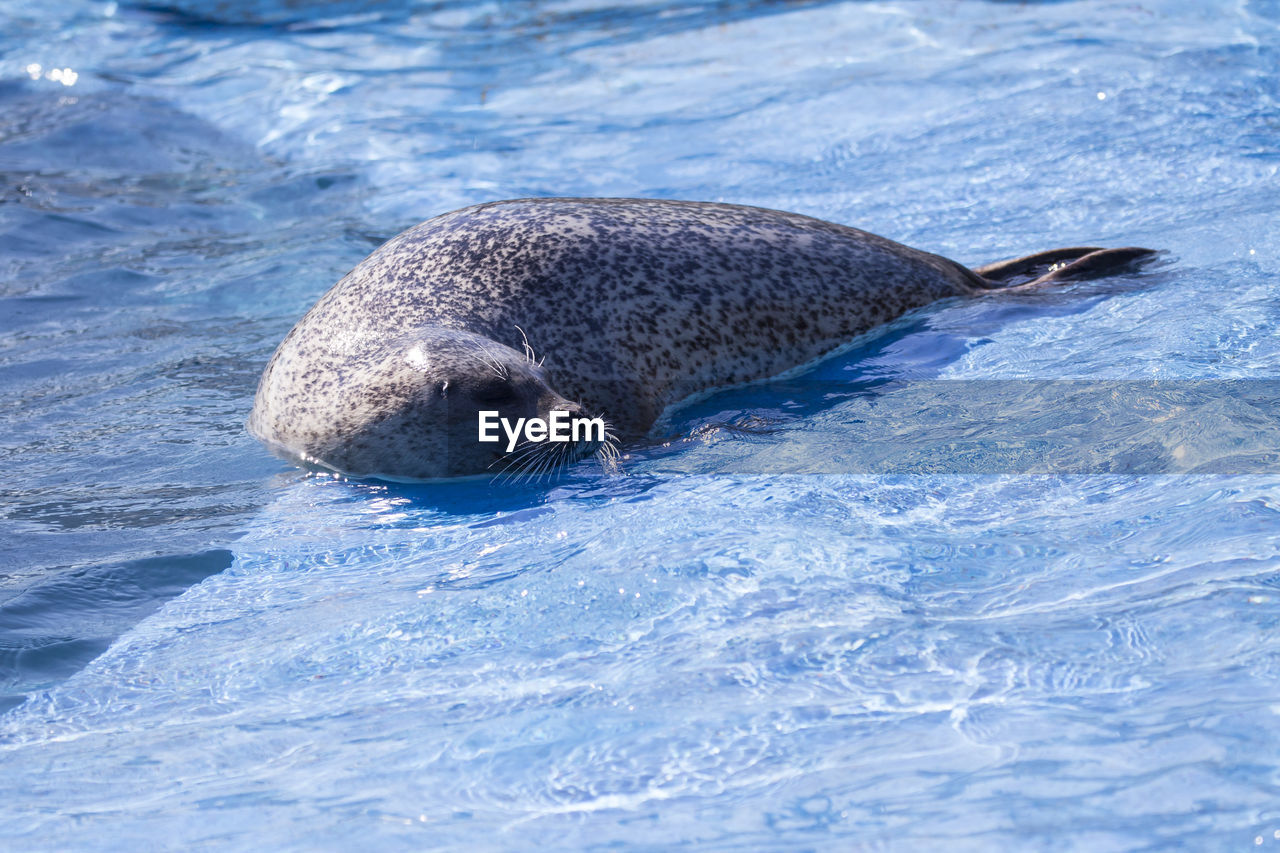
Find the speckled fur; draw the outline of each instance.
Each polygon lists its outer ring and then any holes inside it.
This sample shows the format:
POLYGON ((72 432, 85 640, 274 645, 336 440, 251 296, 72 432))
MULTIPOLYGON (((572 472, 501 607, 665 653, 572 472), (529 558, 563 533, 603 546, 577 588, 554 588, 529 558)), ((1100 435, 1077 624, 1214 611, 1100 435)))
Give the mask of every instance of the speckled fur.
MULTIPOLYGON (((282 342, 263 375, 250 421, 253 434, 291 455, 325 462, 335 433, 348 435, 412 403, 402 354, 424 327, 469 333, 523 352, 523 332, 545 362, 551 388, 609 419, 621 436, 642 436, 667 405, 702 390, 765 378, 817 358, 857 335, 935 300, 984 290, 985 281, 957 263, 851 228, 791 213, 722 204, 652 200, 534 199, 487 203, 438 216, 404 232, 383 245, 328 291, 282 342)), ((431 452, 432 437, 401 428, 404 456, 431 452)), ((367 449, 377 456, 376 440, 367 449)))

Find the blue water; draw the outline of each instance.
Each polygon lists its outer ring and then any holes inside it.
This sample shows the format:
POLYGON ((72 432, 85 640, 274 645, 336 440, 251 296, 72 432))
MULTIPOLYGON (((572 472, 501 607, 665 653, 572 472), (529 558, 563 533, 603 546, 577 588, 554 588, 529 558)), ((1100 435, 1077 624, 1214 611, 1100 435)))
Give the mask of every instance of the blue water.
MULTIPOLYGON (((1280 838, 1280 485, 1274 433, 1280 321, 1280 7, 1274 2, 845 3, 509 2, 0 2, 0 760, 0 846, 16 849, 603 849, 1277 849, 1280 838), (774 429, 714 432, 635 452, 615 478, 584 462, 555 484, 390 486, 303 474, 269 455, 242 431, 259 371, 286 330, 327 287, 385 238, 426 217, 477 201, 536 195, 657 196, 750 203, 843 221, 974 265, 1062 244, 1144 245, 1167 250, 1153 270, 1045 294, 938 304, 868 336, 804 375, 711 397, 679 417, 685 426, 755 412, 774 429), (1192 380, 1217 388, 1132 437, 1126 453, 1086 469, 940 462, 934 424, 902 438, 893 461, 847 456, 873 420, 936 411, 939 388, 1008 388, 992 380, 1192 380), (1179 466, 1165 450, 1198 430, 1226 447, 1179 466), (841 382, 927 380, 875 396, 837 393, 841 382)), ((1054 427, 1103 402, 1066 393, 1027 409, 1054 427)))

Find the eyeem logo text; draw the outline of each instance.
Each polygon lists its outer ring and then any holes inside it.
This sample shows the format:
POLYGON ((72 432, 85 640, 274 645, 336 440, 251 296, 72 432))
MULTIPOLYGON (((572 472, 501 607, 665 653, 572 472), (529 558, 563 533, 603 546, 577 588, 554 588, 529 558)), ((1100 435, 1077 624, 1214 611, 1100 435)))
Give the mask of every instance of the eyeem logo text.
POLYGON ((501 417, 499 411, 480 411, 478 422, 478 441, 487 443, 498 442, 503 438, 496 432, 500 426, 507 438, 506 452, 511 453, 519 443, 522 435, 529 442, 538 443, 546 441, 559 442, 574 442, 591 441, 602 443, 606 442, 606 426, 603 418, 571 417, 569 412, 561 410, 551 410, 549 419, 533 418, 518 418, 513 426, 509 419, 501 417))

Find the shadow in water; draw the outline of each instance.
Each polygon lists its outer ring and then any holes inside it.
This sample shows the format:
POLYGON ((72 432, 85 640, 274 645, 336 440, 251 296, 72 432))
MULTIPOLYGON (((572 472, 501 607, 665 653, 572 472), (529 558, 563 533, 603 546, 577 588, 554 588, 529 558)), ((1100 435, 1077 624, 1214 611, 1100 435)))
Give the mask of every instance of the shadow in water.
POLYGON ((608 34, 611 41, 629 41, 792 11, 803 7, 827 5, 836 0, 766 0, 694 2, 600 3, 584 9, 558 9, 550 3, 522 2, 495 5, 471 0, 307 0, 293 3, 280 0, 238 0, 213 4, 193 0, 164 0, 127 4, 138 10, 158 17, 165 22, 185 28, 254 28, 266 32, 361 28, 373 24, 402 22, 415 15, 450 14, 450 25, 426 32, 450 35, 453 42, 470 35, 492 41, 505 29, 509 38, 501 42, 510 48, 517 39, 524 41, 544 38, 550 33, 567 29, 600 30, 608 34), (454 23, 456 13, 473 10, 473 17, 464 23, 454 23))
MULTIPOLYGON (((629 499, 648 490, 656 481, 646 477, 629 476, 624 468, 622 472, 607 472, 595 459, 585 459, 576 463, 558 475, 526 480, 507 478, 471 478, 420 483, 396 483, 372 480, 346 480, 355 500, 378 498, 455 518, 476 517, 475 526, 504 524, 548 511, 547 503, 569 501, 592 501, 611 498, 629 499)), ((419 516, 410 523, 422 523, 419 516)))
POLYGON ((167 555, 58 572, 42 583, 37 583, 0 605, 0 713, 21 703, 29 693, 48 688, 68 678, 104 651, 119 635, 192 586, 232 565, 232 551, 217 549, 191 554, 167 555))

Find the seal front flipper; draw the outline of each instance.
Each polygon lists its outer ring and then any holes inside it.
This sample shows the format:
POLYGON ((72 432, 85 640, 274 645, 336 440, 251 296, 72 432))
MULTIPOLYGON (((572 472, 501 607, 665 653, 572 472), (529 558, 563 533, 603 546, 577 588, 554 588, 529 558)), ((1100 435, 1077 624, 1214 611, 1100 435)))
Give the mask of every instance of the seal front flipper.
POLYGON ((1156 254, 1155 250, 1133 247, 1107 249, 1096 247, 1074 247, 1050 250, 1019 258, 986 265, 973 270, 994 289, 1005 289, 1037 286, 1046 283, 1089 279, 1113 274, 1136 262, 1140 263, 1151 259, 1156 254))

